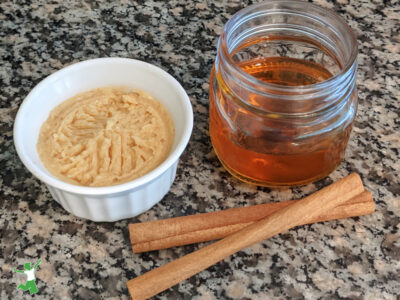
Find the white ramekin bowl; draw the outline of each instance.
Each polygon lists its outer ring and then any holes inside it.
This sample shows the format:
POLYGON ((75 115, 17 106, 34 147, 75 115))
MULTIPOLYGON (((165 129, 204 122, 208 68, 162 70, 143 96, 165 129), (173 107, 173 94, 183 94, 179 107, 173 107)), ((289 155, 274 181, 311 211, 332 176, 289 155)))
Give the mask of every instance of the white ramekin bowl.
POLYGON ((193 114, 190 100, 182 86, 171 76, 160 68, 138 60, 123 58, 99 58, 74 64, 60 70, 49 76, 37 85, 24 100, 17 114, 14 126, 14 141, 18 155, 30 172, 46 184, 53 198, 68 211, 76 216, 96 221, 114 221, 135 216, 147 210, 160 201, 170 188, 174 180, 179 158, 189 141, 193 125, 193 114), (119 185, 103 187, 88 187, 69 184, 57 178, 48 172, 40 160, 36 146, 40 129, 52 109, 63 101, 79 93, 103 86, 122 86, 134 88, 146 91, 165 105, 174 120, 175 130, 175 137, 171 153, 163 163, 149 173, 135 180, 119 185))

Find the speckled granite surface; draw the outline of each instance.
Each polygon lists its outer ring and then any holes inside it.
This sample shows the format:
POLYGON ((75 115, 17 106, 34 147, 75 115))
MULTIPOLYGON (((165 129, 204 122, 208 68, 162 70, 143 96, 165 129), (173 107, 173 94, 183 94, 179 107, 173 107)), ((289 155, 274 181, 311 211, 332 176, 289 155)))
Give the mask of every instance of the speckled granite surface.
POLYGON ((203 245, 196 245, 136 255, 131 252, 127 227, 129 222, 152 220, 251 204, 299 198, 353 171, 360 173, 367 188, 372 191, 377 205, 377 211, 373 215, 300 227, 246 249, 159 295, 157 299, 398 299, 400 290, 400 90, 400 1, 315 1, 320 5, 331 8, 344 17, 355 30, 359 39, 359 111, 345 160, 331 176, 315 184, 293 189, 275 190, 253 187, 237 181, 224 171, 212 150, 208 135, 208 78, 215 54, 217 37, 227 19, 250 1, 201 2, 197 1, 146 1, 100 4, 96 1, 67 1, 0 1, 0 172, 1 176, 0 201, 0 299, 30 299, 16 286, 24 281, 24 276, 13 272, 13 267, 22 267, 23 262, 43 260, 37 272, 38 292, 35 299, 128 299, 127 280, 192 251, 203 245), (12 139, 13 120, 23 98, 43 78, 66 65, 86 59, 107 56, 117 56, 141 59, 161 67, 179 80, 190 96, 195 111, 195 125, 191 141, 181 160, 176 180, 170 192, 158 205, 136 218, 113 223, 95 223, 71 216, 52 199, 46 188, 25 169, 16 154, 12 139))

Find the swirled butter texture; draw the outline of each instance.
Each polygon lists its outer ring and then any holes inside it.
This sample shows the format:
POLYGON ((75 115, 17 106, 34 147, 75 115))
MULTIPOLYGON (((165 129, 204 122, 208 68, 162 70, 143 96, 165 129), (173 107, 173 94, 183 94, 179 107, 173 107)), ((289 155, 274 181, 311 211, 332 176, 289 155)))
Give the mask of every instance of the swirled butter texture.
POLYGON ((140 177, 154 169, 164 161, 170 153, 174 137, 174 125, 171 117, 167 110, 161 103, 145 92, 116 87, 104 87, 79 94, 63 102, 52 110, 48 118, 43 124, 40 131, 37 148, 40 157, 44 165, 52 174, 66 182, 87 186, 108 186, 123 183, 140 177))

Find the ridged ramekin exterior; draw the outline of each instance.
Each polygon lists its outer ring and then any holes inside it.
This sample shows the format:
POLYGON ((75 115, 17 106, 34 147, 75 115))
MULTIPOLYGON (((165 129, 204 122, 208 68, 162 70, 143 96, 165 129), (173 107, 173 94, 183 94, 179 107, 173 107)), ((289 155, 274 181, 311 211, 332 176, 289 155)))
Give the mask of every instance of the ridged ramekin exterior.
POLYGON ((137 188, 114 194, 100 195, 88 195, 76 194, 65 191, 46 184, 53 198, 66 210, 76 216, 94 221, 105 221, 110 222, 133 217, 138 215, 149 209, 163 198, 169 190, 174 180, 176 173, 178 161, 163 173, 151 181, 137 188))

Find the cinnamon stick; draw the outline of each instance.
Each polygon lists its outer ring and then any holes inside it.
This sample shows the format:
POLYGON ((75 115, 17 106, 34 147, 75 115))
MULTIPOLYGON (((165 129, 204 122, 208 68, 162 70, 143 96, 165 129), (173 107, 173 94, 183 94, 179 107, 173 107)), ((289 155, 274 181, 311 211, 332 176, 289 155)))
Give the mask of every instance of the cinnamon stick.
POLYGON ((190 277, 216 263, 244 248, 301 224, 307 223, 320 215, 328 212, 335 207, 347 201, 363 191, 363 187, 360 177, 356 174, 351 174, 345 178, 334 183, 297 202, 278 211, 265 218, 250 225, 208 246, 153 270, 131 280, 127 284, 130 295, 133 300, 142 299, 146 299, 155 295, 190 277))
MULTIPOLYGON (((130 237, 132 248, 134 253, 144 252, 163 249, 195 243, 220 239, 276 212, 299 201, 300 200, 292 200, 275 203, 270 203, 238 208, 229 209, 221 211, 187 216, 154 221, 141 223, 129 224, 130 237)), ((364 215, 374 213, 375 206, 372 195, 368 190, 363 192, 331 210, 325 214, 319 215, 308 223, 313 223, 364 215)))

